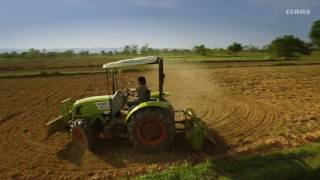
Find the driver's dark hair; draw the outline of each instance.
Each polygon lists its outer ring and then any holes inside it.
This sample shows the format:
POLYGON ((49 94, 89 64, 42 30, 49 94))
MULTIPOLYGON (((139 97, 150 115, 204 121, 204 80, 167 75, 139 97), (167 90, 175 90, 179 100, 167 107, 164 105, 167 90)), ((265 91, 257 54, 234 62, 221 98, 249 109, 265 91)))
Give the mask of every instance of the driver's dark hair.
POLYGON ((142 76, 138 78, 138 82, 142 84, 143 85, 147 84, 146 83, 146 78, 142 76))

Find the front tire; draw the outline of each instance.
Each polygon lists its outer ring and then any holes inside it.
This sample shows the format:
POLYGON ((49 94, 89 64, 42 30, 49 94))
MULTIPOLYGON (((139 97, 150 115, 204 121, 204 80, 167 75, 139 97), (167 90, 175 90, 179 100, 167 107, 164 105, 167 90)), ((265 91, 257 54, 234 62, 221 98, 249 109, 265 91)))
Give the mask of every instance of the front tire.
POLYGON ((131 120, 128 124, 128 130, 130 141, 134 144, 135 148, 140 150, 147 151, 157 151, 162 150, 169 147, 172 142, 174 138, 175 129, 174 128, 174 124, 167 111, 156 108, 146 108, 148 109, 143 109, 135 113, 131 120))
POLYGON ((80 120, 76 120, 75 123, 74 122, 71 132, 72 130, 72 141, 79 145, 80 146, 86 148, 93 149, 96 142, 98 138, 99 134, 97 129, 95 129, 95 127, 87 122, 83 119, 78 119, 80 120))

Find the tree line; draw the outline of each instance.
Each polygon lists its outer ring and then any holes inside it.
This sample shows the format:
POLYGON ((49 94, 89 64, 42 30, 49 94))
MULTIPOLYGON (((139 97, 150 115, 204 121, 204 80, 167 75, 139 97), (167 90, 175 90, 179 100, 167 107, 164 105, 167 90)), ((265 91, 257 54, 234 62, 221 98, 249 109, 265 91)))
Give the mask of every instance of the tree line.
POLYGON ((25 52, 18 53, 14 51, 12 52, 8 52, 0 53, 0 58, 27 58, 56 57, 75 57, 98 56, 128 55, 138 55, 136 54, 145 55, 194 55, 207 56, 227 53, 236 56, 239 52, 243 51, 250 52, 268 52, 272 54, 277 57, 283 57, 287 58, 296 57, 300 55, 308 55, 311 51, 320 49, 320 20, 318 20, 313 23, 309 34, 310 42, 305 42, 297 37, 295 37, 292 35, 286 35, 279 37, 275 38, 270 44, 261 48, 250 45, 245 46, 240 43, 235 42, 230 45, 225 49, 221 48, 208 48, 203 44, 194 46, 192 49, 177 49, 161 48, 163 49, 153 48, 149 47, 147 44, 139 48, 137 44, 131 45, 126 45, 122 50, 108 51, 107 52, 102 50, 100 53, 91 53, 86 50, 78 52, 71 50, 66 50, 62 52, 55 52, 43 50, 40 50, 32 48, 25 52))
MULTIPOLYGON (((28 59, 46 57, 50 58, 53 57, 77 57, 100 56, 126 55, 130 56, 138 55, 199 55, 204 56, 218 54, 222 54, 229 53, 228 49, 219 48, 215 48, 211 49, 204 46, 206 45, 193 46, 195 47, 191 49, 185 49, 153 48, 148 46, 150 45, 147 44, 139 48, 138 45, 126 45, 123 49, 119 50, 109 51, 105 51, 103 50, 98 53, 92 53, 88 50, 84 50, 77 52, 69 49, 61 52, 58 52, 42 50, 32 48, 24 52, 17 53, 19 52, 14 52, 16 51, 0 53, 0 58, 26 58, 28 59)), ((247 46, 243 46, 241 50, 253 52, 261 52, 266 50, 260 49, 252 45, 247 46)))

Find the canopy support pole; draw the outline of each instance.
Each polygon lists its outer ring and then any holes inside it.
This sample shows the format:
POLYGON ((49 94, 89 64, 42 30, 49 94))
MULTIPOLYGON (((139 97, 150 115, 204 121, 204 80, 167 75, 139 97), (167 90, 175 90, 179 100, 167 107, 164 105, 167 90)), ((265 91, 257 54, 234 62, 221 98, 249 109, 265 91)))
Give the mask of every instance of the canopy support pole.
POLYGON ((159 68, 159 100, 163 100, 163 87, 165 75, 163 71, 163 60, 162 58, 158 58, 159 68))
POLYGON ((109 74, 108 69, 106 69, 106 73, 107 85, 107 94, 109 95, 110 94, 109 83, 109 74))

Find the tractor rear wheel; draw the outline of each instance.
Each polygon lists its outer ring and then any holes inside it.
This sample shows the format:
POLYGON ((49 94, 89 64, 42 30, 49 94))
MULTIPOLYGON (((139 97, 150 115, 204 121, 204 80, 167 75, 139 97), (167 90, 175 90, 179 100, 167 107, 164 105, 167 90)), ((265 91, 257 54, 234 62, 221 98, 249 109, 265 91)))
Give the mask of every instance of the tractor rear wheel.
POLYGON ((128 124, 128 131, 131 142, 133 143, 136 149, 147 151, 157 151, 162 150, 168 147, 174 139, 174 135, 175 131, 173 122, 170 118, 168 113, 164 113, 167 112, 158 108, 148 108, 139 111, 135 113, 135 114, 131 120, 128 124))
POLYGON ((75 123, 74 122, 71 132, 72 130, 72 140, 79 145, 84 148, 87 148, 92 149, 94 146, 96 141, 97 141, 99 134, 97 130, 91 125, 83 119, 78 119, 80 120, 76 120, 75 123))

